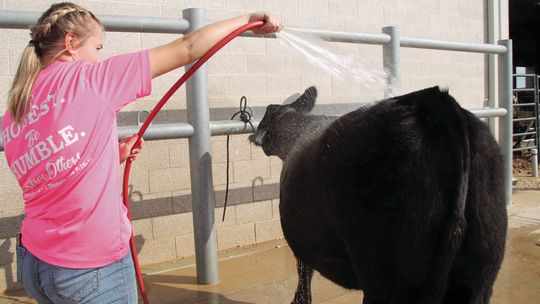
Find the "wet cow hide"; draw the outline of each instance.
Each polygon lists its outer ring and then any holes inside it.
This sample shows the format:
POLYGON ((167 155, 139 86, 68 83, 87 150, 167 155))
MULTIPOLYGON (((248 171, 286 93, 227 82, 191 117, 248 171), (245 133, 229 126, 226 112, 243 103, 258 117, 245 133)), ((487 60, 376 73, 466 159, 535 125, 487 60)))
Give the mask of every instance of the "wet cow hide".
POLYGON ((280 184, 280 216, 284 235, 298 262, 299 283, 293 303, 311 303, 310 281, 314 269, 330 280, 346 288, 364 290, 364 303, 488 303, 494 282, 503 258, 507 223, 504 195, 502 162, 498 146, 484 123, 459 105, 447 92, 435 87, 380 101, 369 107, 363 107, 337 118, 311 114, 318 91, 312 86, 290 105, 269 105, 256 133, 250 136, 250 141, 261 147, 267 155, 276 155, 284 160, 280 184))

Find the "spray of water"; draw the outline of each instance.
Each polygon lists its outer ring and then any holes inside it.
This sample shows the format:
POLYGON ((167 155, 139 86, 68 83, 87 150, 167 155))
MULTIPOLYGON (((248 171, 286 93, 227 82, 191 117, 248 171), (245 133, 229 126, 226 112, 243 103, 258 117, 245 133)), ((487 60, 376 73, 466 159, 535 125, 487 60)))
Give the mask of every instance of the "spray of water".
POLYGON ((277 33, 278 38, 287 45, 296 50, 307 59, 309 63, 320 68, 338 80, 350 83, 355 91, 362 94, 362 88, 367 88, 376 90, 382 92, 386 90, 386 83, 387 73, 376 70, 360 58, 350 55, 339 55, 331 51, 328 47, 324 47, 325 41, 317 37, 289 29, 277 33))

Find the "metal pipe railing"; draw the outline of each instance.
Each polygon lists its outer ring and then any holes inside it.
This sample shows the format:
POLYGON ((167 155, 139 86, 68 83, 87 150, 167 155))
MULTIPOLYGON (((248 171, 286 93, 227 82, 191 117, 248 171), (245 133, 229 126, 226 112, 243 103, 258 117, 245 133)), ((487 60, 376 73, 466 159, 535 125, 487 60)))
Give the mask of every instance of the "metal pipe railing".
MULTIPOLYGON (((405 37, 400 37, 399 42, 401 47, 430 49, 433 50, 441 50, 492 54, 504 54, 508 51, 504 45, 456 42, 441 40, 424 39, 405 37)), ((380 34, 370 34, 342 31, 337 31, 289 27, 287 29, 297 32, 307 34, 332 42, 339 42, 365 44, 385 45, 389 43, 392 39, 390 35, 386 33, 380 34)), ((251 37, 259 37, 251 33, 246 33, 240 36, 251 37)), ((275 35, 267 35, 266 38, 275 38, 275 35)), ((389 29, 394 27, 385 27, 389 29)))
POLYGON ((513 120, 514 122, 527 121, 532 121, 532 120, 536 121, 536 118, 534 117, 529 117, 525 118, 514 118, 513 120))
POLYGON ((400 39, 399 32, 397 27, 392 26, 383 28, 383 33, 387 34, 390 38, 389 42, 383 45, 383 68, 387 75, 386 83, 387 83, 386 89, 384 95, 385 98, 387 98, 398 95, 400 91, 401 81, 400 74, 401 76, 400 67, 400 54, 399 50, 400 46, 400 39))
POLYGON ((505 53, 499 55, 498 59, 499 71, 498 75, 499 81, 499 106, 505 108, 507 111, 507 115, 499 119, 499 143, 503 157, 503 163, 505 175, 505 184, 504 182, 505 198, 506 202, 510 204, 512 200, 512 176, 513 172, 512 161, 513 154, 512 149, 513 132, 512 113, 513 106, 512 99, 512 89, 513 85, 512 76, 513 69, 512 64, 512 40, 501 40, 497 43, 506 49, 505 53))
POLYGON ((485 118, 502 117, 506 116, 509 113, 507 109, 503 108, 487 108, 483 109, 476 109, 468 110, 480 118, 485 118))
MULTIPOLYGON (((514 148, 513 151, 520 151, 535 150, 530 148, 532 147, 524 147, 520 148, 514 148)), ((532 163, 536 160, 532 159, 531 158, 531 163, 532 163)))
POLYGON ((522 136, 529 135, 533 135, 537 132, 522 132, 520 133, 514 133, 513 136, 522 136))
MULTIPOLYGON (((353 32, 343 31, 338 31, 315 29, 302 28, 292 27, 288 27, 285 29, 300 33, 307 34, 332 42, 338 42, 353 43, 364 44, 383 45, 388 43, 391 39, 390 35, 382 34, 374 34, 353 32)), ((246 32, 240 36, 249 37, 261 37, 256 35, 251 32, 246 32)), ((271 38, 276 38, 276 34, 271 34, 264 37, 271 38)))
MULTIPOLYGON (((194 129, 192 125, 185 123, 169 123, 167 124, 151 124, 148 128, 143 137, 146 140, 160 140, 171 139, 188 138, 194 135, 194 129)), ((138 124, 133 126, 123 126, 118 128, 118 132, 119 140, 127 136, 138 133, 140 127, 138 124)))
MULTIPOLYGON (((194 135, 194 130, 193 126, 187 123, 171 123, 167 124, 151 124, 145 133, 144 139, 148 141, 156 140, 177 139, 187 139, 194 135)), ((225 121, 210 121, 210 130, 211 136, 217 136, 237 134, 248 134, 253 132, 250 125, 240 121, 236 121, 229 120, 225 121)), ((118 128, 119 139, 138 132, 140 126, 123 126, 118 128)), ((258 120, 253 120, 251 121, 256 130, 260 121, 258 120)), ((0 150, 3 148, 0 141, 0 150)))
MULTIPOLYGON (((190 138, 194 132, 193 128, 190 124, 184 123, 172 123, 170 124, 154 124, 150 126, 145 134, 144 139, 148 141, 170 139, 183 139, 190 138)), ((218 136, 240 134, 249 134, 253 132, 250 125, 241 121, 226 120, 222 121, 210 121, 210 130, 211 136, 218 136)), ((468 110, 479 118, 502 117, 507 114, 507 110, 503 108, 487 108, 483 109, 473 109, 468 110)), ((139 126, 121 126, 118 131, 119 139, 132 134, 137 133, 139 126)), ((250 121, 256 130, 260 122, 257 118, 250 121)), ((3 148, 0 140, 0 150, 3 148)))
MULTIPOLYGON (((536 153, 540 148, 540 109, 539 82, 540 76, 537 75, 534 79, 533 77, 534 86, 535 116, 535 122, 536 136, 535 140, 536 148, 536 153)), ((538 159, 538 153, 537 153, 533 154, 533 168, 537 173, 538 159)), ((536 175, 532 175, 536 177, 538 176, 536 175)))
MULTIPOLYGON (((215 225, 212 168, 210 124, 210 117, 208 97, 208 74, 205 64, 199 70, 192 75, 186 84, 187 115, 188 123, 194 127, 194 134, 189 139, 190 170, 191 176, 192 204, 195 245, 197 280, 199 284, 212 284, 218 281, 217 252, 217 239, 215 225)), ((185 9, 182 16, 190 22, 190 32, 203 27, 206 21, 204 9, 185 9)))
POLYGON ((440 50, 468 52, 478 53, 497 54, 501 55, 507 53, 507 48, 503 45, 482 44, 468 43, 454 42, 439 40, 418 39, 414 38, 402 37, 401 40, 401 46, 403 47, 418 48, 440 50))
MULTIPOLYGON (((187 123, 168 123, 166 124, 151 124, 145 133, 144 138, 147 141, 174 139, 187 139, 194 135, 194 130, 193 126, 187 123)), ((218 136, 240 134, 248 134, 252 133, 251 126, 241 121, 226 120, 222 121, 210 121, 210 130, 211 136, 218 136)), ((508 113, 505 108, 486 108, 484 109, 474 109, 468 110, 479 118, 502 117, 508 113)), ((118 137, 121 139, 129 135, 137 133, 140 127, 139 125, 133 125, 131 126, 122 126, 118 127, 118 137)), ((261 120, 254 119, 250 121, 256 130, 261 120)), ((0 137, 0 151, 4 150, 2 139, 0 137)))
MULTIPOLYGON (((123 16, 101 15, 97 17, 99 18, 107 31, 118 32, 162 33, 174 33, 178 34, 187 32, 189 28, 189 23, 186 19, 156 17, 134 16, 123 16)), ((28 29, 35 24, 41 15, 40 12, 0 10, 0 28, 19 29, 28 29)))

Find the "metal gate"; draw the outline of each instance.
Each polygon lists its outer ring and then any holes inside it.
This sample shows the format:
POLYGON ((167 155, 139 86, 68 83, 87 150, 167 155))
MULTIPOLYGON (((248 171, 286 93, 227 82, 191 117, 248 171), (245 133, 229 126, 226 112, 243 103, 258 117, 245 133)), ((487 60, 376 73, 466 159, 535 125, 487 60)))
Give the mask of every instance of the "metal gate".
POLYGON ((533 74, 514 74, 513 105, 513 110, 512 114, 513 118, 513 149, 514 154, 519 153, 524 154, 529 153, 531 158, 532 168, 532 175, 538 178, 538 156, 540 132, 539 125, 539 86, 540 76, 533 74))

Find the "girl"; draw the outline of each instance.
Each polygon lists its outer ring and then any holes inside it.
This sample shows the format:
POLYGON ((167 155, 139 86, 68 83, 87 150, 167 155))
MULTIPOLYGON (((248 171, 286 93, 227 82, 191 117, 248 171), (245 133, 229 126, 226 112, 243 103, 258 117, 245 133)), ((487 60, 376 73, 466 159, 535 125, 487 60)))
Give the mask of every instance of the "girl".
POLYGON ((149 50, 119 55, 103 61, 98 61, 98 53, 103 47, 103 27, 98 18, 89 11, 75 4, 64 2, 52 5, 31 29, 31 39, 22 56, 20 64, 9 93, 8 108, 2 121, 1 132, 8 164, 23 191, 25 217, 22 226, 22 243, 17 249, 18 275, 28 294, 42 303, 108 303, 118 301, 137 304, 136 283, 129 246, 131 227, 121 200, 119 162, 136 156, 140 147, 134 147, 134 153, 129 155, 137 136, 124 139, 119 146, 116 124, 116 113, 129 103, 151 93, 151 79, 177 68, 193 62, 229 33, 250 21, 263 20, 265 24, 254 31, 257 35, 279 31, 283 26, 271 13, 255 13, 212 24, 167 44, 149 50))

